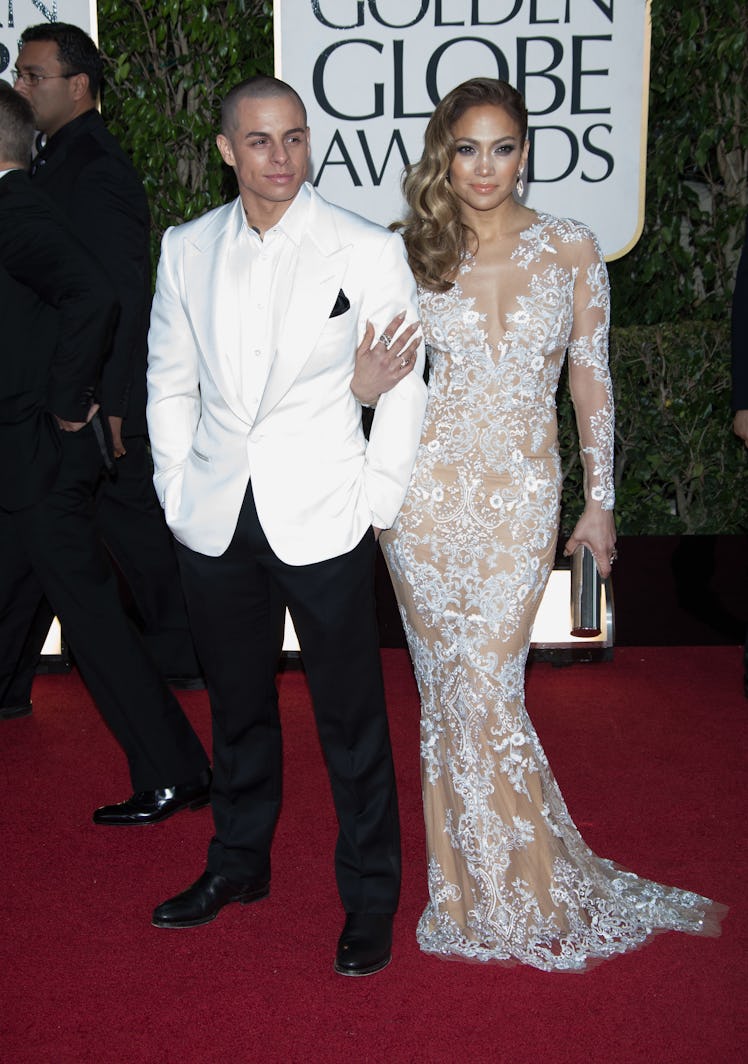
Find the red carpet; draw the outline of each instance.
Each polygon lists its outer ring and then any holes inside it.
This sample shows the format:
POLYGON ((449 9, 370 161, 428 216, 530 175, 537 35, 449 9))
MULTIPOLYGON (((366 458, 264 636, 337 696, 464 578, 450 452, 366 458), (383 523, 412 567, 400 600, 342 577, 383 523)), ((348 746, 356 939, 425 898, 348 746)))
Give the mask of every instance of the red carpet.
MULTIPOLYGON (((0 1059, 8 1064, 243 1064, 247 1062, 567 1062, 721 1064, 745 1060, 745 718, 740 652, 734 647, 618 649, 612 663, 558 669, 536 664, 529 677, 528 700, 536 724, 576 821, 593 849, 647 876, 699 891, 732 907, 719 940, 662 934, 641 951, 606 963, 583 975, 548 975, 534 970, 449 963, 419 953, 413 931, 424 900, 423 833, 419 799, 417 698, 405 651, 383 652, 403 821, 404 880, 392 965, 380 975, 364 980, 343 979, 332 972, 333 953, 342 918, 332 873, 333 815, 302 673, 285 673, 280 679, 286 755, 286 795, 273 854, 272 897, 251 907, 231 906, 205 927, 181 932, 151 928, 151 907, 191 882, 201 872, 210 828, 210 812, 186 813, 153 828, 105 829, 91 825, 93 807, 129 793, 124 761, 75 675, 38 678, 33 717, 0 724, 0 825, 3 858, 0 1011, 0 1059)), ((207 743, 209 733, 206 695, 196 692, 182 700, 207 743)))

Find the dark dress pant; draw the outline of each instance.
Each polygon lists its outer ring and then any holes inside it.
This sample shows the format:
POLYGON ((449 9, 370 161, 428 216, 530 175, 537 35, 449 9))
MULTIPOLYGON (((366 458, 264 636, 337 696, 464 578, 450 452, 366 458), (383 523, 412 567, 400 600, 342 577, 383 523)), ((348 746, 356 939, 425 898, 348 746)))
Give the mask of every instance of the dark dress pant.
MULTIPOLYGON (((197 677, 200 671, 189 626, 172 536, 166 525, 152 482, 152 466, 145 436, 125 438, 126 454, 116 461, 116 478, 101 476, 97 485, 95 515, 98 529, 128 586, 137 611, 142 639, 164 677, 197 677)), ((0 706, 19 706, 30 702, 33 681, 39 659, 54 613, 47 599, 43 598, 29 627, 27 637, 0 706)))
POLYGON ((209 847, 208 869, 240 883, 269 875, 271 842, 281 803, 281 733, 275 677, 282 646, 285 604, 293 618, 312 698, 317 727, 329 774, 339 829, 335 858, 338 889, 346 912, 394 913, 400 892, 400 849, 396 791, 383 688, 374 595, 374 561, 376 545, 372 531, 348 554, 310 565, 290 566, 274 555, 260 524, 249 484, 232 541, 223 556, 210 557, 177 545, 192 629, 208 686, 212 708, 214 776, 211 796, 216 833, 209 847))
POLYGON ((123 611, 112 566, 94 524, 94 489, 101 472, 101 454, 91 425, 75 433, 60 433, 62 454, 59 472, 52 490, 37 504, 17 512, 0 511, 0 702, 6 706, 18 663, 44 594, 60 619, 83 678, 103 716, 126 754, 134 792, 185 783, 208 767, 206 754, 176 699, 167 688, 136 630, 123 611))
POLYGON ((126 454, 116 461, 117 478, 102 477, 96 492, 96 523, 103 539, 128 585, 141 622, 140 629, 143 640, 164 676, 194 677, 200 673, 188 620, 172 536, 167 526, 153 486, 153 469, 146 436, 129 436, 124 439, 126 454))

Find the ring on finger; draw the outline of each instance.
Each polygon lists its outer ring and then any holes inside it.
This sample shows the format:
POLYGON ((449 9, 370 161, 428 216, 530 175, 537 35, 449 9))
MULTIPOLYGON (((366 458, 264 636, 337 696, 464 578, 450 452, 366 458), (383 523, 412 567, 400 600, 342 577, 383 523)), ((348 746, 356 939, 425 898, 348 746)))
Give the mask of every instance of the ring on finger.
POLYGON ((389 348, 392 342, 392 338, 385 332, 380 335, 379 340, 385 347, 385 350, 389 348))
POLYGON ((403 357, 400 361, 400 366, 401 368, 405 368, 409 365, 410 359, 409 357, 403 357))

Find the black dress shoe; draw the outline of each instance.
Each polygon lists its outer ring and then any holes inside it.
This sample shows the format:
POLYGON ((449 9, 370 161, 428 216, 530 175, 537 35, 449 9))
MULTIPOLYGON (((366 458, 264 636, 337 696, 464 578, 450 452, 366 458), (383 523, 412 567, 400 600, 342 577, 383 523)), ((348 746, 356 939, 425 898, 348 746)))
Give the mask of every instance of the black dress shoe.
POLYGON ((246 904, 262 899, 269 894, 269 881, 264 878, 242 885, 235 883, 221 875, 206 870, 200 878, 188 889, 158 906, 154 911, 152 921, 153 926, 161 928, 188 928, 201 925, 214 920, 221 908, 230 903, 235 902, 246 904))
POLYGON ((385 914, 347 914, 345 925, 338 944, 334 967, 337 973, 348 976, 365 976, 373 974, 381 970, 391 962, 392 930, 393 916, 385 914))
POLYGON ((32 703, 30 702, 21 705, 13 706, 4 706, 0 707, 0 719, 14 719, 29 716, 32 712, 32 703))
POLYGON ((184 809, 196 810, 206 805, 210 798, 211 769, 206 769, 191 781, 176 786, 134 793, 131 798, 117 804, 101 807, 94 812, 93 819, 95 824, 123 826, 158 823, 184 809))

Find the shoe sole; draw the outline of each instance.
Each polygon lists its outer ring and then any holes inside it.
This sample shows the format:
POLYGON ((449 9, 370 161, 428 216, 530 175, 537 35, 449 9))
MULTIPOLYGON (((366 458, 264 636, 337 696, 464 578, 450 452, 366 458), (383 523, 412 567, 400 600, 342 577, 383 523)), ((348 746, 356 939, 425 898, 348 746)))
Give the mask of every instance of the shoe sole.
POLYGON ((268 897, 271 889, 267 886, 243 894, 231 899, 217 910, 209 915, 195 920, 187 921, 160 921, 155 918, 152 919, 152 926, 161 929, 187 929, 204 925, 213 921, 218 915, 222 908, 229 904, 238 903, 245 905, 261 900, 268 897))
POLYGON ((338 974, 348 977, 366 977, 377 973, 387 967, 391 962, 391 955, 384 960, 366 968, 358 969, 354 970, 340 966, 335 961, 334 966, 334 971, 338 974))
POLYGON ((196 811, 205 807, 210 802, 210 797, 206 795, 171 810, 160 816, 147 819, 124 819, 120 820, 112 819, 97 820, 94 814, 93 822, 98 826, 117 826, 121 827, 134 826, 149 826, 162 823, 178 813, 186 811, 196 811))
POLYGON ((33 711, 32 705, 27 707, 21 707, 10 709, 0 710, 0 719, 5 720, 12 720, 19 719, 31 715, 33 711))

